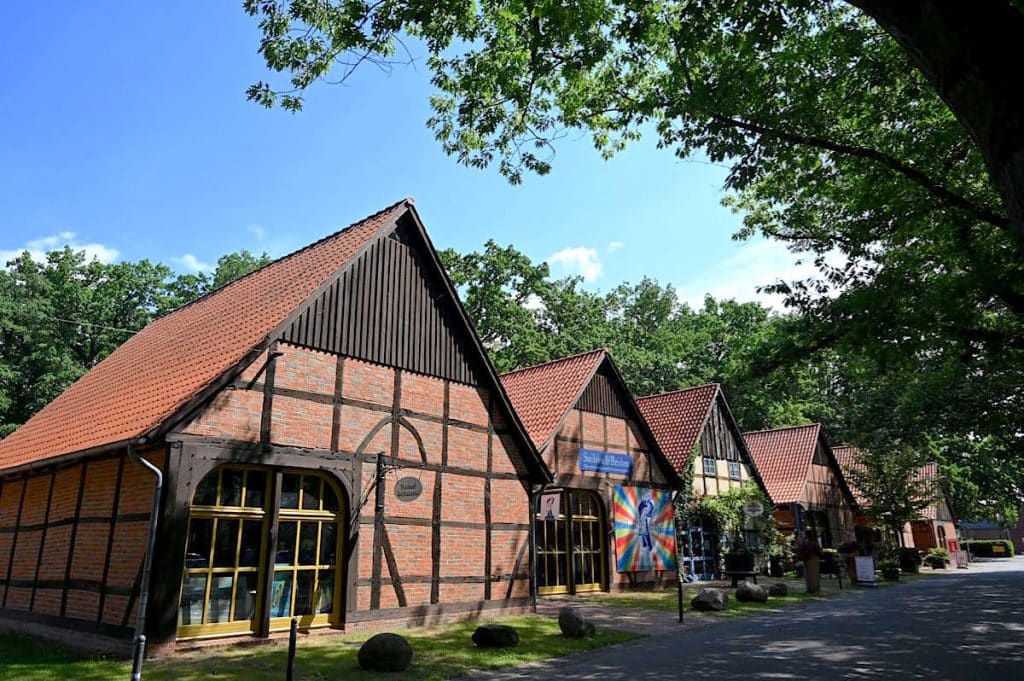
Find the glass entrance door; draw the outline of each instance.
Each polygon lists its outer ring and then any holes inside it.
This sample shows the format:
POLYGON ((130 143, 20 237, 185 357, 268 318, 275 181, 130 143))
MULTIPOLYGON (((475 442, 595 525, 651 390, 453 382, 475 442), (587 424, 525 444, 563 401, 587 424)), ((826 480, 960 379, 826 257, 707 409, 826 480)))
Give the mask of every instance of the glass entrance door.
POLYGON ((604 589, 608 558, 603 516, 599 500, 594 493, 583 490, 566 490, 541 495, 541 507, 536 516, 535 525, 537 553, 537 575, 538 593, 544 595, 598 591, 604 589))
POLYGON ((714 579, 716 555, 713 533, 702 525, 693 525, 688 527, 683 544, 683 563, 690 581, 705 581, 714 579))

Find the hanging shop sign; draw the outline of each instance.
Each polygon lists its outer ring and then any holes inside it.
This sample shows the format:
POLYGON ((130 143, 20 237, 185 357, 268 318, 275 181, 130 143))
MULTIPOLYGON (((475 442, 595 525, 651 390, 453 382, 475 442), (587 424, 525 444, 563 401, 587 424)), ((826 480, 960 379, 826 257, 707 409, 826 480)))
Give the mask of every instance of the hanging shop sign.
POLYGON ((418 498, 422 493, 422 484, 418 477, 408 476, 398 480, 395 485, 395 496, 401 501, 406 502, 410 502, 418 498))
POLYGON ((586 471, 617 474, 628 476, 632 471, 633 460, 628 454, 624 454, 590 449, 580 449, 578 456, 578 466, 581 471, 586 471))
POLYGON ((743 509, 745 515, 751 518, 759 518, 764 512, 764 506, 760 501, 754 500, 750 500, 744 504, 743 509))

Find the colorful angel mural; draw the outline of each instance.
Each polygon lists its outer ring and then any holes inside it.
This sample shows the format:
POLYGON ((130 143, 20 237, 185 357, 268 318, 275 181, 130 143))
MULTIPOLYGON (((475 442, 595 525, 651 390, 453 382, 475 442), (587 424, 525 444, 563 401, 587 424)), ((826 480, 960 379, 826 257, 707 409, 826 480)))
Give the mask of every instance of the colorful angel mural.
POLYGON ((674 514, 671 492, 640 487, 617 486, 614 490, 613 505, 617 570, 621 572, 660 570, 676 570, 674 514))

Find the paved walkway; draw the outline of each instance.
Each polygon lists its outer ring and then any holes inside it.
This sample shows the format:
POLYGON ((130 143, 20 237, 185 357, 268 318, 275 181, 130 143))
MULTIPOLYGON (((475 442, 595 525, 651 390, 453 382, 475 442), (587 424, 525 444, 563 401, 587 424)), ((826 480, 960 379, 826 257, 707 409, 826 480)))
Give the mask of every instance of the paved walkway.
MULTIPOLYGON (((879 681, 893 679, 964 680, 975 681, 1024 679, 1024 558, 978 563, 968 571, 949 570, 948 574, 887 588, 857 591, 848 596, 788 608, 780 612, 721 621, 717 625, 673 631, 658 625, 656 634, 637 641, 601 649, 585 654, 472 677, 479 680, 540 679, 581 679, 609 681, 637 681, 710 677, 718 681, 829 679, 879 681)), ((670 613, 647 613, 659 618, 670 613)))

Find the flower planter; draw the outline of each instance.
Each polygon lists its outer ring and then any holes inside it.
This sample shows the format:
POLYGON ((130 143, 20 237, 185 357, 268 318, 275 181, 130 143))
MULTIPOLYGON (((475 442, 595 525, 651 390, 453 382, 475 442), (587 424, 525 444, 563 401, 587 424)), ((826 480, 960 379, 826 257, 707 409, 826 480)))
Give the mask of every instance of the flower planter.
POLYGON ((900 577, 901 570, 898 568, 885 568, 882 572, 883 578, 887 581, 899 581, 900 577))

